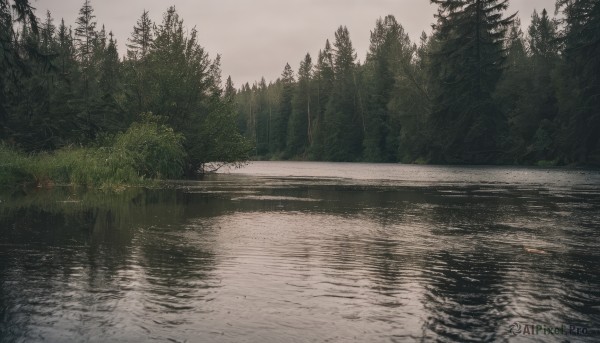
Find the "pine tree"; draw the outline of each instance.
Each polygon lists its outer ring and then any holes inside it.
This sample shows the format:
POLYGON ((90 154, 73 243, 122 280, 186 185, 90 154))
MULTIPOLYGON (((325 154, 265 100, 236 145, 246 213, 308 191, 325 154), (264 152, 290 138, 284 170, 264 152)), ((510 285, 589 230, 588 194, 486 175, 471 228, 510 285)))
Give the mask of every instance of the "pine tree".
POLYGON ((232 103, 228 103, 221 98, 219 57, 212 61, 205 50, 197 41, 198 32, 194 29, 187 31, 174 6, 170 7, 163 16, 163 21, 156 29, 153 41, 147 56, 149 85, 142 97, 148 101, 141 109, 145 112, 152 112, 165 117, 167 122, 174 130, 183 134, 185 138, 184 145, 188 160, 186 171, 191 176, 198 168, 216 158, 226 162, 237 160, 248 154, 249 145, 237 132, 235 110, 232 103))
POLYGON ((149 16, 149 11, 144 10, 133 29, 131 36, 128 40, 127 48, 127 55, 130 60, 137 60, 144 59, 148 54, 153 41, 153 31, 152 33, 153 23, 149 16))
MULTIPOLYGON (((398 80, 405 80, 405 74, 410 73, 410 66, 415 48, 410 41, 408 35, 394 17, 390 15, 377 20, 375 29, 371 33, 371 42, 365 66, 366 72, 365 88, 366 98, 366 130, 363 144, 365 149, 364 154, 364 160, 379 162, 390 162, 395 160, 398 152, 398 140, 401 128, 398 118, 391 115, 390 106, 397 87, 403 87, 396 84, 398 80)), ((397 94, 398 98, 404 94, 397 94)))
POLYGON ((556 59, 560 48, 558 42, 557 27, 557 23, 549 18, 546 9, 543 9, 540 17, 535 9, 531 19, 531 23, 528 30, 528 44, 530 52, 535 58, 540 58, 548 61, 556 59))
POLYGON ((438 83, 431 124, 434 130, 434 142, 432 148, 432 159, 436 161, 450 162, 484 163, 496 160, 501 155, 502 143, 501 138, 504 126, 504 121, 492 100, 492 96, 502 72, 505 55, 504 39, 507 29, 512 22, 514 15, 504 18, 502 13, 508 8, 508 0, 430 0, 439 6, 437 17, 438 22, 434 27, 438 46, 434 54, 431 77, 438 83))
POLYGON ((254 105, 254 117, 253 136, 255 139, 257 155, 265 155, 269 153, 271 121, 273 117, 273 113, 279 103, 280 92, 275 90, 271 84, 267 85, 265 78, 262 77, 256 89, 257 92, 252 100, 254 105))
POLYGON ((50 55, 56 53, 54 45, 54 36, 56 33, 56 28, 53 22, 54 21, 49 10, 46 14, 46 19, 42 26, 40 31, 41 37, 40 47, 43 54, 50 55))
POLYGON ((209 67, 208 74, 209 78, 208 82, 210 90, 209 91, 210 95, 214 97, 220 97, 223 92, 222 86, 221 63, 221 55, 217 53, 217 55, 212 62, 209 67))
POLYGON ((324 158, 324 149, 326 129, 324 120, 325 116, 326 106, 329 101, 334 80, 333 61, 333 52, 329 40, 326 39, 325 48, 319 51, 318 58, 315 68, 313 80, 314 86, 316 93, 315 102, 315 119, 312 123, 311 131, 314 135, 309 149, 310 158, 316 160, 320 160, 324 158))
POLYGON ((17 98, 15 92, 19 82, 18 75, 28 72, 25 61, 26 57, 19 53, 19 46, 16 40, 15 28, 16 28, 15 22, 26 26, 36 35, 38 31, 37 20, 33 8, 28 0, 14 0, 12 4, 10 0, 0 0, 0 45, 2 48, 2 53, 0 53, 0 138, 8 137, 9 133, 8 123, 9 117, 9 103, 17 98))
POLYGON ((549 160, 555 158, 556 152, 556 146, 552 142, 556 136, 556 129, 553 122, 558 112, 558 107, 555 84, 553 74, 559 62, 559 41, 557 31, 557 23, 549 18, 544 8, 540 17, 535 10, 528 31, 528 43, 530 60, 528 73, 531 77, 530 88, 525 92, 526 96, 522 118, 525 137, 531 143, 526 152, 528 157, 535 162, 542 160, 549 160))
POLYGON ((356 56, 347 27, 340 26, 335 34, 333 64, 334 80, 331 94, 325 114, 324 123, 325 134, 324 147, 325 159, 335 161, 354 161, 360 158, 362 151, 362 142, 364 130, 364 120, 359 109, 356 76, 356 56))
POLYGON ((187 130, 192 116, 205 110, 205 96, 210 90, 212 80, 209 73, 211 62, 205 50, 197 43, 197 32, 194 28, 187 34, 182 21, 174 7, 170 7, 164 15, 162 23, 157 27, 148 57, 148 74, 147 79, 153 81, 147 83, 143 89, 142 97, 146 102, 140 110, 145 113, 149 111, 169 117, 168 123, 175 129, 179 131, 187 130))
POLYGON ((427 124, 428 116, 431 111, 431 81, 428 77, 430 62, 430 51, 433 42, 424 31, 421 35, 419 45, 413 44, 411 48, 406 44, 402 44, 404 53, 398 54, 398 69, 392 97, 387 107, 390 112, 390 131, 386 145, 388 149, 388 156, 392 155, 396 149, 395 160, 407 163, 411 163, 427 155, 427 143, 430 139, 431 135, 427 124))
POLYGON ((115 93, 118 87, 119 67, 120 63, 118 54, 116 46, 117 44, 116 40, 114 39, 112 31, 109 34, 109 39, 107 47, 103 57, 101 71, 100 84, 100 88, 104 94, 111 94, 115 93))
POLYGON ((91 59, 98 34, 96 31, 96 24, 94 11, 89 0, 85 0, 84 3, 79 12, 79 16, 76 21, 77 26, 75 30, 75 40, 79 59, 85 66, 89 64, 91 59))
POLYGON ((228 101, 232 101, 236 94, 236 90, 232 80, 231 77, 232 76, 228 76, 225 87, 224 92, 224 98, 228 101))
POLYGON ((99 85, 101 95, 102 119, 102 126, 104 130, 115 132, 120 129, 124 129, 129 125, 131 120, 125 120, 122 106, 119 102, 121 92, 120 67, 120 62, 116 46, 117 43, 113 36, 112 32, 109 32, 109 40, 101 63, 99 85))
POLYGON ((279 99, 277 110, 274 116, 272 116, 270 128, 270 152, 274 154, 284 152, 286 147, 288 125, 292 110, 292 99, 295 80, 293 71, 289 63, 286 63, 279 82, 280 82, 282 89, 281 97, 279 99))
POLYGON ((70 143, 82 143, 84 140, 84 133, 86 129, 85 123, 80 116, 82 109, 79 85, 81 77, 81 72, 78 65, 77 56, 77 51, 74 42, 75 42, 71 28, 66 26, 63 18, 56 33, 57 58, 55 60, 57 71, 56 83, 52 97, 52 108, 56 115, 55 122, 58 128, 56 136, 60 141, 57 146, 66 145, 70 143))
POLYGON ((559 90, 560 117, 558 121, 561 128, 558 141, 564 163, 584 163, 600 165, 600 100, 600 0, 559 0, 556 7, 561 10, 565 19, 564 31, 562 32, 564 48, 564 64, 561 68, 561 80, 559 90))
POLYGON ((294 91, 292 102, 292 112, 289 124, 287 142, 287 154, 290 156, 304 155, 307 148, 312 140, 312 135, 311 131, 313 118, 313 114, 311 111, 312 85, 312 57, 307 53, 305 57, 301 62, 298 72, 298 81, 294 91))
POLYGON ((531 109, 528 102, 529 98, 528 93, 532 87, 532 76, 529 57, 526 50, 525 38, 521 26, 520 20, 516 18, 508 31, 505 45, 507 50, 506 68, 499 83, 494 95, 501 111, 506 118, 509 131, 507 139, 508 151, 512 161, 510 162, 523 163, 527 157, 527 147, 531 139, 532 129, 535 130, 536 123, 531 124, 531 109))
POLYGON ((133 29, 127 45, 127 57, 124 63, 124 71, 130 84, 129 91, 129 95, 132 99, 129 102, 130 112, 135 113, 141 113, 149 110, 150 96, 151 78, 150 63, 147 58, 153 45, 154 37, 153 27, 155 28, 154 23, 150 20, 148 12, 144 10, 133 29))
POLYGON ((94 139, 96 134, 99 130, 96 123, 93 113, 96 109, 95 101, 97 80, 97 71, 96 64, 98 53, 98 33, 96 30, 96 24, 94 11, 89 0, 85 0, 79 12, 79 16, 76 21, 77 26, 75 29, 75 44, 82 77, 80 81, 81 100, 79 116, 83 123, 83 136, 87 139, 94 139))

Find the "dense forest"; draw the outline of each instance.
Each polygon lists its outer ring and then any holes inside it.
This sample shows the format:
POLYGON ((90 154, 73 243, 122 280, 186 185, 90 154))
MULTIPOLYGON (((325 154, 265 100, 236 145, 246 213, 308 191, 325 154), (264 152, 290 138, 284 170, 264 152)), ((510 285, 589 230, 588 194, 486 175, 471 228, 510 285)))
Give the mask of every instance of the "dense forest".
POLYGON ((302 58, 296 72, 286 63, 280 78, 268 84, 264 79, 236 90, 230 78, 226 84, 226 96, 234 98, 238 108, 238 128, 256 144, 255 154, 258 158, 420 163, 508 164, 569 165, 579 164, 600 165, 600 0, 558 0, 555 19, 545 10, 532 13, 530 27, 522 28, 517 13, 507 13, 508 0, 431 0, 439 7, 431 35, 423 34, 418 42, 412 42, 400 23, 391 15, 378 20, 371 32, 370 46, 365 61, 358 61, 347 28, 342 26, 336 31, 332 42, 327 40, 315 59, 308 54, 302 58))
POLYGON ((557 0, 554 19, 546 10, 532 13, 530 27, 522 28, 517 14, 507 13, 508 0, 430 0, 439 7, 431 35, 424 33, 415 43, 391 14, 376 21, 365 61, 358 61, 347 27, 341 26, 314 59, 309 53, 301 58, 296 72, 286 63, 280 78, 267 84, 265 79, 236 88, 230 76, 222 85, 219 55, 211 58, 197 40, 197 31, 186 27, 174 7, 170 7, 156 24, 145 10, 133 27, 125 56, 119 56, 116 37, 97 22, 90 1, 85 0, 74 25, 53 19, 50 13, 39 19, 28 0, 0 0, 0 154, 5 161, 26 154, 54 154, 72 162, 80 159, 87 165, 105 165, 104 161, 118 161, 104 172, 108 174, 133 173, 147 177, 179 177, 193 174, 210 162, 236 163, 250 158, 421 163, 577 165, 600 165, 600 0, 557 0), (70 157, 64 152, 80 148, 90 149, 70 157), (101 156, 102 160, 86 160, 92 156, 101 156))
MULTIPOLYGON (((116 38, 105 27, 98 24, 90 0, 85 0, 74 27, 61 20, 57 23, 48 11, 44 18, 38 18, 31 3, 26 0, 0 0, 0 68, 0 152, 4 160, 17 159, 15 152, 31 155, 44 152, 58 158, 68 174, 74 173, 73 164, 83 156, 87 164, 105 165, 104 161, 116 161, 104 174, 132 173, 151 178, 164 177, 174 178, 193 174, 210 162, 233 163, 247 160, 252 147, 238 131, 235 122, 234 104, 223 96, 219 55, 211 59, 198 42, 196 29, 187 29, 174 7, 169 7, 160 23, 152 23, 146 10, 142 13, 127 41, 127 54, 123 59, 118 55, 116 38)), ((29 173, 47 158, 30 163, 22 172, 29 173)), ((127 182, 132 178, 125 176, 116 181, 127 182)), ((61 172, 50 166, 54 175, 61 172)), ((73 181, 71 177, 63 178, 66 182, 73 181)), ((55 179, 51 174, 43 177, 55 179)))

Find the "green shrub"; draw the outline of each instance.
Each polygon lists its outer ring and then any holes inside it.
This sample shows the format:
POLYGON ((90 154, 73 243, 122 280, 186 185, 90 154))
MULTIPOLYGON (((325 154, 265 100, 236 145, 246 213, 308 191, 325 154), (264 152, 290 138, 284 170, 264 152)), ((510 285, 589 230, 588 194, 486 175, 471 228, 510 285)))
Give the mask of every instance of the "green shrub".
POLYGON ((130 164, 133 168, 140 176, 148 178, 177 178, 183 175, 186 158, 186 154, 182 144, 184 139, 182 135, 177 133, 171 128, 159 123, 160 117, 149 114, 143 114, 143 122, 136 122, 132 124, 128 130, 124 133, 117 135, 110 158, 113 158, 116 165, 123 163, 130 164))

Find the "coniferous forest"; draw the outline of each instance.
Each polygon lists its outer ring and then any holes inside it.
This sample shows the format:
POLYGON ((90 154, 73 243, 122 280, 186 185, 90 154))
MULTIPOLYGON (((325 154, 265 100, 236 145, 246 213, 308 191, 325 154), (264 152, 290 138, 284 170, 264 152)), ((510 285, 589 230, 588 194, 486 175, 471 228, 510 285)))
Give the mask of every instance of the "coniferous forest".
POLYGON ((251 158, 420 163, 473 164, 600 165, 600 0, 557 0, 556 10, 533 12, 529 27, 522 27, 517 13, 507 13, 508 0, 430 0, 438 6, 430 34, 423 33, 415 43, 392 14, 376 20, 365 61, 359 61, 347 28, 341 25, 316 56, 299 56, 297 67, 286 63, 280 78, 268 83, 265 79, 236 88, 230 77, 221 85, 220 56, 210 57, 198 41, 196 29, 187 28, 174 7, 170 7, 156 24, 144 10, 126 41, 127 56, 119 56, 116 37, 96 20, 90 0, 84 1, 75 24, 52 18, 51 13, 38 17, 28 0, 0 0, 0 140, 3 159, 30 154, 61 155, 67 150, 82 149, 77 156, 102 155, 103 161, 118 160, 105 173, 127 172, 148 177, 178 177, 190 175, 210 161, 234 163, 251 158))
POLYGON ((531 25, 523 28, 517 13, 507 13, 508 0, 432 0, 438 7, 432 34, 423 33, 415 43, 392 15, 378 19, 371 33, 370 45, 365 61, 358 61, 347 27, 340 26, 331 41, 327 40, 317 56, 300 56, 296 71, 287 63, 279 79, 269 83, 264 79, 251 85, 246 83, 237 92, 231 80, 227 80, 225 96, 234 98, 237 105, 239 130, 256 143, 255 156, 268 159, 306 159, 310 160, 464 164, 600 165, 600 0, 557 0, 555 18, 545 9, 531 14, 531 25))

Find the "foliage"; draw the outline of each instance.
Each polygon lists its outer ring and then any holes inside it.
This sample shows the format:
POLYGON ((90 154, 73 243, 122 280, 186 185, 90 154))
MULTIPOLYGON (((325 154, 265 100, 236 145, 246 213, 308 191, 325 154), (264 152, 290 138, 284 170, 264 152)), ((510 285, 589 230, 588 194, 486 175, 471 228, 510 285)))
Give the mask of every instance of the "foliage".
POLYGON ((50 13, 39 21, 27 0, 0 0, 0 140, 2 144, 2 184, 27 180, 99 184, 101 178, 117 183, 146 178, 172 178, 207 170, 210 163, 239 165, 252 156, 261 159, 297 159, 418 163, 600 164, 600 0, 557 0, 557 21, 544 9, 534 12, 526 29, 515 16, 507 13, 508 0, 431 0, 438 8, 432 35, 422 34, 420 40, 414 43, 392 15, 376 20, 366 60, 358 61, 347 27, 341 26, 314 59, 306 53, 295 73, 287 63, 280 78, 271 82, 262 80, 236 88, 230 76, 222 86, 219 54, 212 58, 198 42, 198 31, 186 26, 174 7, 169 7, 158 24, 144 10, 127 41, 127 56, 120 59, 114 35, 97 22, 90 0, 84 0, 73 30, 62 20, 56 24, 50 13), (159 113, 160 118, 139 113, 159 113))
POLYGON ((100 177, 117 182, 138 178, 173 178, 195 174, 206 161, 242 162, 247 156, 250 144, 236 130, 233 106, 225 105, 233 102, 232 95, 222 96, 219 55, 210 60, 208 53, 199 45, 195 29, 187 30, 174 7, 169 7, 159 25, 153 24, 147 11, 142 13, 127 44, 128 54, 124 60, 119 57, 116 38, 102 25, 98 25, 90 0, 84 0, 73 31, 62 19, 58 28, 49 12, 43 23, 39 24, 27 0, 1 0, 0 7, 2 49, 0 77, 0 142, 32 156, 25 159, 40 164, 26 166, 30 177, 39 181, 45 178, 55 181, 97 184, 100 177), (69 159, 74 156, 89 162, 90 170, 69 159), (160 118, 142 113, 161 113, 160 118), (104 139, 101 148, 92 148, 104 139), (105 137, 114 137, 114 142, 106 141, 105 137), (141 122, 133 122, 140 116, 141 122))
POLYGON ((439 8, 434 38, 437 42, 433 54, 431 77, 437 81, 434 91, 433 108, 430 122, 433 132, 433 138, 431 144, 431 156, 434 161, 450 163, 471 163, 490 162, 497 159, 502 148, 501 137, 504 129, 505 121, 492 97, 501 76, 505 57, 503 40, 507 29, 512 23, 514 15, 504 18, 503 13, 508 7, 507 0, 432 0, 439 8))
POLYGON ((206 171, 206 165, 213 162, 220 166, 228 164, 239 166, 249 159, 249 155, 254 146, 240 134, 235 125, 234 111, 231 104, 215 101, 207 118, 201 124, 198 128, 198 136, 204 138, 201 140, 197 140, 197 144, 188 147, 188 151, 192 165, 197 166, 203 171, 206 171))
POLYGON ((114 185, 140 183, 141 179, 128 161, 122 159, 112 149, 104 148, 66 148, 50 153, 44 153, 25 155, 3 146, 0 149, 0 156, 4 162, 0 167, 0 186, 11 186, 17 184, 31 184, 41 187, 50 187, 56 184, 73 184, 94 187, 104 187, 114 185))
POLYGON ((85 148, 66 147, 55 151, 27 155, 1 145, 0 152, 0 185, 10 185, 20 183, 32 183, 39 186, 50 186, 54 184, 73 184, 93 187, 139 183, 146 179, 178 178, 183 175, 186 156, 182 144, 183 136, 176 133, 170 128, 160 123, 161 118, 150 114, 143 114, 141 122, 134 122, 128 130, 107 141, 111 144, 85 148))
POLYGON ((600 98, 600 0, 577 0, 571 1, 559 0, 556 7, 561 10, 564 16, 564 24, 561 36, 564 47, 564 63, 558 67, 558 103, 559 113, 556 121, 559 128, 557 135, 559 157, 566 163, 588 163, 600 165, 600 98))
POLYGON ((599 59, 600 5, 598 0, 557 0, 557 11, 561 20, 553 19, 545 9, 532 12, 530 25, 524 29, 515 14, 507 14, 508 0, 432 0, 438 7, 433 34, 422 34, 416 45, 392 15, 378 19, 371 33, 371 43, 364 63, 357 62, 347 29, 340 27, 335 33, 334 45, 328 41, 313 62, 307 55, 300 65, 297 81, 283 83, 281 78, 267 85, 264 79, 252 85, 245 84, 234 96, 238 111, 237 123, 243 134, 256 142, 255 158, 422 163, 600 164, 600 120, 599 59), (278 123, 290 114, 287 126, 278 123))
POLYGON ((393 16, 386 16, 377 20, 375 29, 371 33, 371 42, 364 69, 365 79, 363 83, 363 93, 366 98, 365 102, 366 112, 365 117, 364 159, 373 162, 391 162, 397 159, 400 153, 401 136, 403 127, 409 128, 418 114, 416 110, 409 113, 403 111, 412 95, 411 90, 417 89, 407 81, 413 80, 414 74, 411 64, 416 48, 411 42, 406 32, 393 16))
POLYGON ((359 159, 362 152, 362 139, 364 132, 364 119, 360 95, 358 93, 356 67, 356 54, 351 42, 349 32, 346 27, 340 26, 336 32, 333 51, 333 79, 331 93, 329 97, 323 119, 324 141, 324 159, 334 161, 354 161, 359 159))
POLYGON ((306 54, 305 58, 301 61, 298 73, 298 85, 294 88, 291 103, 292 111, 288 126, 286 152, 286 156, 302 156, 306 154, 306 150, 313 138, 312 135, 313 109, 311 109, 311 104, 314 107, 311 100, 315 97, 311 80, 312 74, 312 59, 310 55, 306 54))
POLYGON ((112 147, 112 155, 116 155, 120 159, 131 165, 138 175, 145 178, 178 178, 183 176, 186 158, 186 154, 183 147, 184 138, 182 134, 174 132, 172 128, 160 123, 161 118, 150 113, 142 114, 142 122, 134 122, 125 133, 118 134, 112 147))

